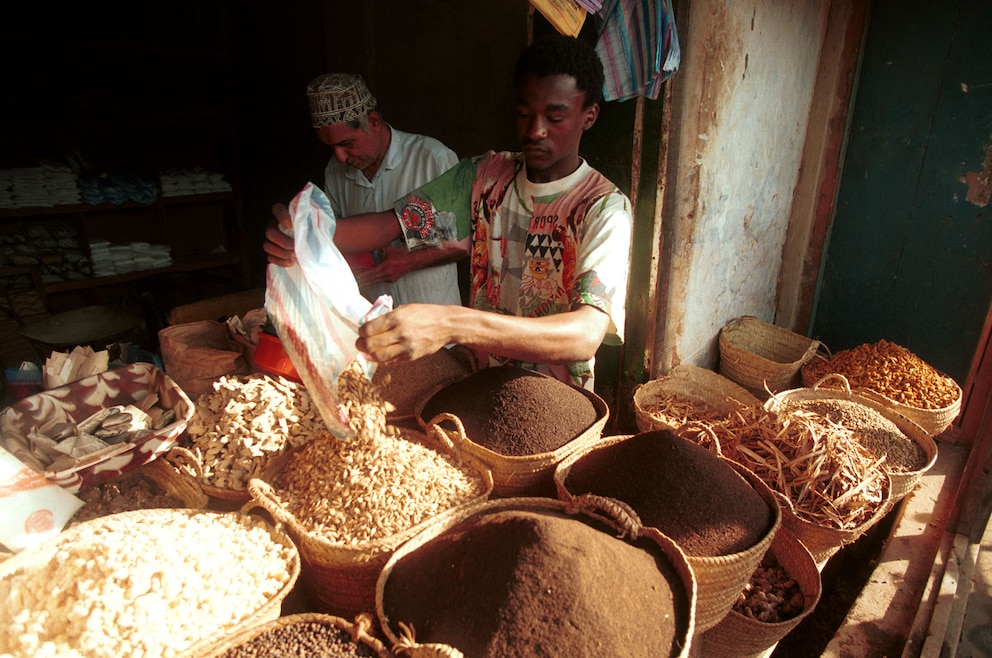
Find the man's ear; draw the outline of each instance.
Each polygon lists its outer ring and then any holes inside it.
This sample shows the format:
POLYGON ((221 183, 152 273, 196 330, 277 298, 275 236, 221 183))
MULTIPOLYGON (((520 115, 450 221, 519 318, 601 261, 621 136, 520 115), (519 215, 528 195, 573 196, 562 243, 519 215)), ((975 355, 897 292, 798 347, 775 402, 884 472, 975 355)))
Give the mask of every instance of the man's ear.
POLYGON ((382 120, 381 116, 378 111, 373 110, 368 113, 367 118, 367 122, 370 130, 376 130, 380 128, 382 124, 382 120))
POLYGON ((589 130, 595 123, 598 118, 600 107, 598 103, 594 103, 583 110, 584 113, 583 130, 589 130))

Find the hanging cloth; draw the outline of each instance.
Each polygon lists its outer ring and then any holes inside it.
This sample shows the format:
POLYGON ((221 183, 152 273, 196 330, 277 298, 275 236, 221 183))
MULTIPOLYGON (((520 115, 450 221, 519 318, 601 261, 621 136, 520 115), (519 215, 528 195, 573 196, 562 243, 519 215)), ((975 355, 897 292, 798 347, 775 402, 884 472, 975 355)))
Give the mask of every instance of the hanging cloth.
POLYGON ((596 50, 604 66, 605 79, 604 96, 605 101, 623 101, 640 95, 657 100, 662 83, 677 71, 680 63, 680 48, 670 0, 605 0, 601 9, 596 13, 598 32, 596 50))

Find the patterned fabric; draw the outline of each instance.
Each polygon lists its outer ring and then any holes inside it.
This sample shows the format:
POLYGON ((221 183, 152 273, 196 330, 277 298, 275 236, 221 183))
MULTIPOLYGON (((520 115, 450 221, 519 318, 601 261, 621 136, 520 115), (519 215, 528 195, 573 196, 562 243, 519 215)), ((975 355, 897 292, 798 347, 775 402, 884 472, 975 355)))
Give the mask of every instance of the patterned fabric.
POLYGON ((372 95, 361 76, 355 74, 333 73, 317 77, 308 85, 307 92, 313 127, 317 128, 349 122, 365 116, 376 107, 376 100, 372 95))
MULTIPOLYGON (((522 317, 541 317, 563 313, 589 304, 611 317, 606 343, 622 343, 631 225, 630 202, 615 185, 584 161, 577 171, 564 179, 541 184, 528 181, 521 154, 492 152, 473 159, 465 159, 442 177, 420 188, 395 205, 409 249, 472 236, 471 299, 473 308, 522 317)), ((555 366, 498 359, 503 362, 547 373, 567 382, 592 389, 594 361, 555 366)))
MULTIPOLYGON (((403 132, 390 126, 392 136, 381 166, 370 182, 361 171, 331 158, 326 166, 324 188, 336 217, 341 217, 390 209, 395 201, 418 186, 439 176, 458 162, 456 154, 435 138, 403 132)), ((370 301, 384 294, 390 294, 395 306, 410 303, 461 304, 456 264, 448 263, 410 272, 395 282, 383 282, 367 286, 361 291, 370 301)), ((393 245, 402 248, 404 243, 398 242, 393 245)))
POLYGON ((677 71, 680 63, 680 48, 670 0, 605 0, 602 9, 596 14, 599 37, 595 48, 604 66, 605 79, 604 96, 605 101, 623 101, 640 95, 657 100, 662 83, 677 71))

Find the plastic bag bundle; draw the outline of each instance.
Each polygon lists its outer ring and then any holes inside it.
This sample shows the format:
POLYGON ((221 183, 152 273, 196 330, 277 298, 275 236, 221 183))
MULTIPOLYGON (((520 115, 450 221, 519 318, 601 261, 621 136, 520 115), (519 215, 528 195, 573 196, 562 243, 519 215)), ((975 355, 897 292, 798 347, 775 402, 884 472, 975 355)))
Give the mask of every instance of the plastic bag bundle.
MULTIPOLYGON (((336 391, 337 376, 355 359, 361 357, 355 345, 361 323, 379 313, 391 310, 392 300, 387 294, 371 303, 361 295, 352 271, 333 241, 336 225, 336 218, 323 191, 308 182, 290 204, 296 261, 291 267, 268 266, 265 308, 291 360, 329 429, 339 438, 353 438, 355 434, 339 403, 336 391)), ((370 379, 374 373, 374 362, 368 361, 364 370, 370 379)))

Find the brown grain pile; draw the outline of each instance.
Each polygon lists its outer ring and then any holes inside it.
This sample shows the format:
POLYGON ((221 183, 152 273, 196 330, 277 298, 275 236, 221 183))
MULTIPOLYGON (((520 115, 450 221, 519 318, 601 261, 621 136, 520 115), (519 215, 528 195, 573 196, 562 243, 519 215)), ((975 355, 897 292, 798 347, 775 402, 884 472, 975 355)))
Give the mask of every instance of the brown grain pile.
POLYGON ((852 430, 856 439, 875 456, 885 458, 882 467, 889 471, 901 473, 921 470, 927 464, 928 456, 925 450, 908 436, 893 422, 874 409, 848 400, 834 399, 819 399, 790 402, 787 408, 804 410, 820 414, 831 422, 836 423, 852 430))
POLYGON ((655 544, 631 544, 616 538, 612 532, 560 514, 523 511, 501 511, 469 519, 399 559, 385 581, 384 604, 387 617, 412 627, 417 643, 447 643, 473 658, 518 658, 538 656, 621 656, 655 658, 679 654, 687 626, 688 610, 684 587, 669 560, 655 544))
POLYGON ((486 368, 440 390, 429 399, 421 411, 421 417, 426 423, 442 412, 453 414, 461 420, 468 439, 498 454, 509 456, 535 455, 558 449, 591 427, 598 419, 598 412, 590 398, 577 388, 547 376, 512 366, 495 366, 486 368))
POLYGON ((615 498, 631 505, 645 526, 655 527, 671 538, 690 556, 708 557, 735 554, 753 547, 766 535, 774 520, 774 515, 765 499, 727 463, 706 449, 667 430, 642 433, 611 445, 598 448, 584 455, 573 464, 564 482, 565 488, 573 495, 589 493, 615 498))
POLYGON ((332 625, 313 621, 305 621, 272 628, 237 646, 228 649, 219 658, 305 658, 309 656, 320 656, 326 658, 375 658, 378 654, 369 647, 355 643, 347 632, 332 625))
POLYGON ((378 389, 385 404, 389 416, 398 418, 414 416, 418 404, 429 394, 440 387, 469 375, 473 370, 473 364, 468 360, 471 355, 456 347, 444 349, 411 362, 394 365, 377 365, 372 382, 378 389))
MULTIPOLYGON (((954 380, 939 372, 908 349, 885 340, 872 344, 866 343, 851 349, 839 352, 829 359, 813 359, 803 369, 804 380, 811 385, 831 372, 844 375, 852 388, 865 388, 873 390, 899 403, 916 408, 933 410, 947 408, 956 402, 960 395, 960 390, 954 380)), ((824 385, 829 386, 835 385, 828 380, 824 385)))

